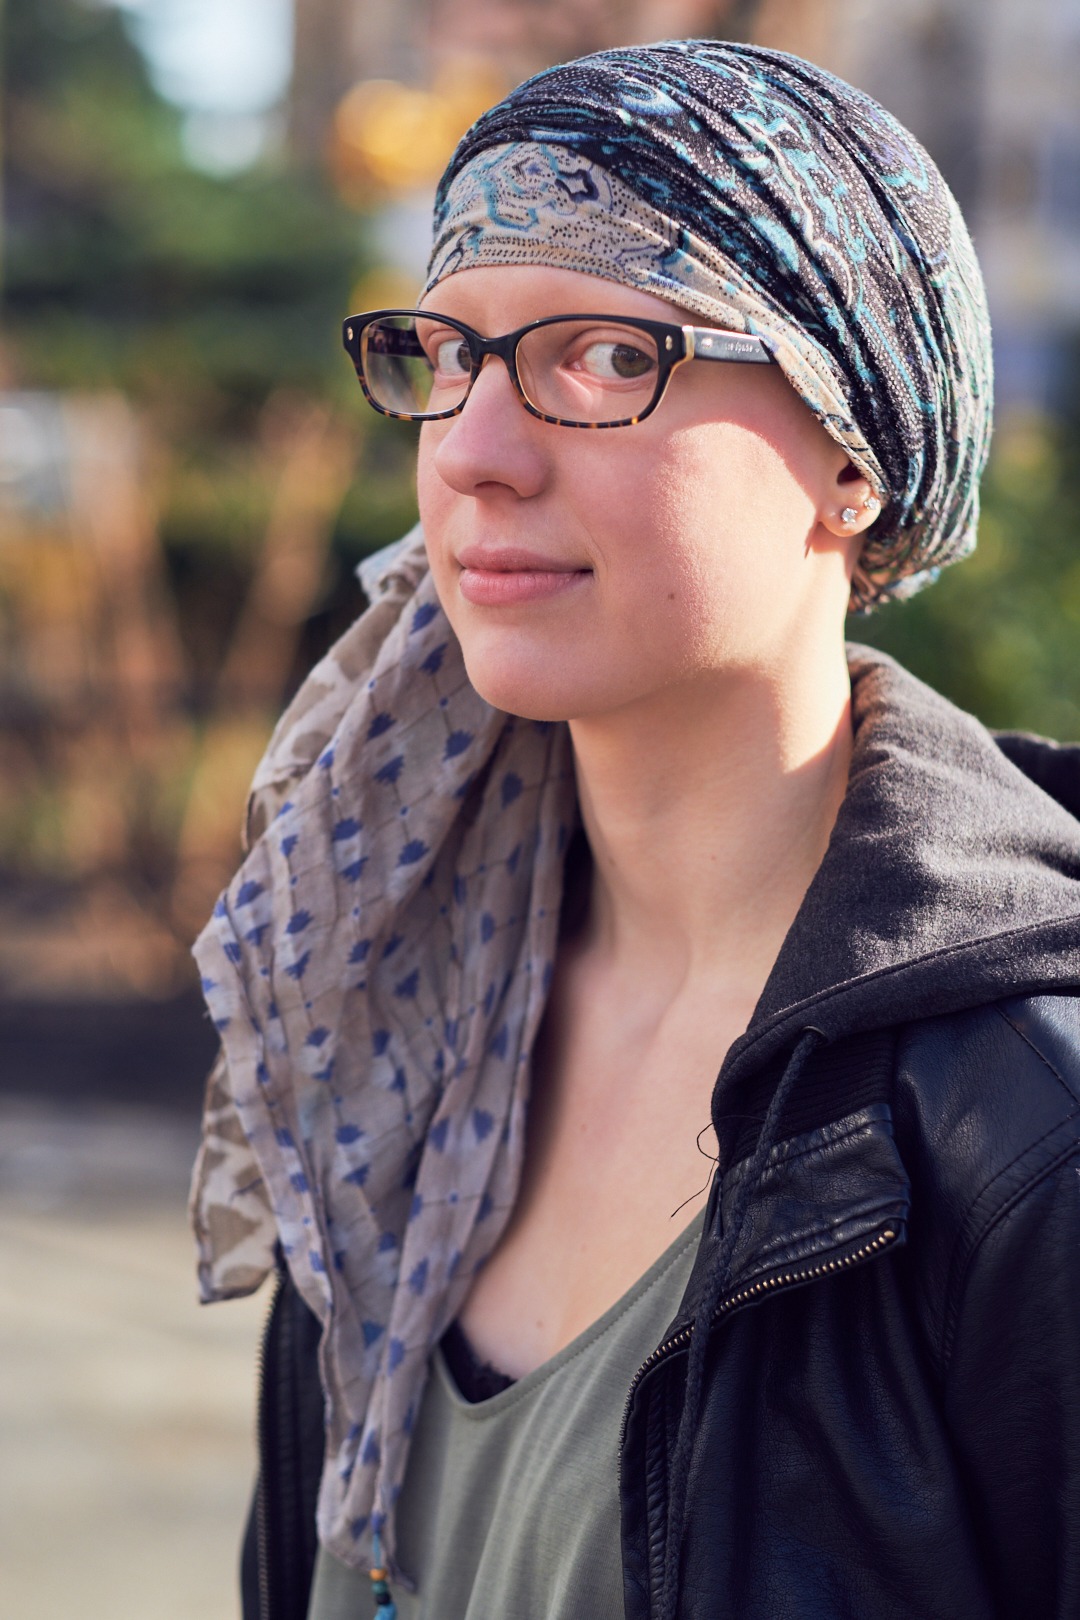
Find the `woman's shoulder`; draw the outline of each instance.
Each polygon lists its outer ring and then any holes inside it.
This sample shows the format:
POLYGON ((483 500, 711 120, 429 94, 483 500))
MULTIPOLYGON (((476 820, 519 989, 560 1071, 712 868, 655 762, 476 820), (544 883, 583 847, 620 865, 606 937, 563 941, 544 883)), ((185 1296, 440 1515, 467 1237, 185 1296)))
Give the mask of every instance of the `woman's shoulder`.
MULTIPOLYGON (((1027 1209, 1062 1188, 1073 1193, 1080 1158, 1080 998, 1080 992, 1017 996, 903 1026, 897 1049, 895 1117, 897 1144, 911 1182, 911 1240, 925 1297, 934 1301, 943 1339, 983 1255, 993 1249, 996 1269, 1029 1270, 1038 1263, 1027 1235, 1011 1243, 1010 1234, 1028 1234, 1027 1209)), ((1080 1200, 1075 1200, 1075 1239, 1080 1244, 1080 1200)), ((1052 1276, 1053 1255, 1044 1256, 1052 1276)))
POLYGON ((959 1200, 1008 1173, 1014 1182, 1029 1153, 1044 1151, 1060 1129, 1074 1136, 1073 1124, 1080 1115, 1080 991, 1040 995, 1020 995, 906 1024, 900 1031, 896 1068, 898 1138, 917 1163, 921 1155, 941 1167, 959 1200))

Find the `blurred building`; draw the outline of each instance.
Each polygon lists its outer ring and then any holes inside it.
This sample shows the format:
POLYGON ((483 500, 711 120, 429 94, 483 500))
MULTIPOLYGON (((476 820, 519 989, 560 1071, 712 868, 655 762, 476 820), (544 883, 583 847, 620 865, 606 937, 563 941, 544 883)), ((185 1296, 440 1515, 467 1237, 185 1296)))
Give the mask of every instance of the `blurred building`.
POLYGON ((1059 401, 1067 385, 1068 345, 1080 326, 1080 5, 1070 0, 896 0, 838 0, 847 7, 846 27, 837 30, 837 69, 879 98, 920 136, 943 169, 970 221, 986 277, 994 324, 999 404, 1049 406, 1059 401))

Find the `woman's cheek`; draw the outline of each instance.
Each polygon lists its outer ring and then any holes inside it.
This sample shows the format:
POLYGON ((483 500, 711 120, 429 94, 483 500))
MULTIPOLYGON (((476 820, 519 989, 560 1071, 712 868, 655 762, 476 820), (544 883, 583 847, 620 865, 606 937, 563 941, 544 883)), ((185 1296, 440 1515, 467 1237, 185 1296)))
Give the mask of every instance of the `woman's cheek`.
POLYGON ((451 493, 431 466, 430 455, 425 456, 422 433, 420 454, 417 467, 417 489, 419 518, 423 530, 429 565, 440 601, 449 618, 452 612, 451 593, 450 588, 453 570, 448 531, 451 512, 451 493))

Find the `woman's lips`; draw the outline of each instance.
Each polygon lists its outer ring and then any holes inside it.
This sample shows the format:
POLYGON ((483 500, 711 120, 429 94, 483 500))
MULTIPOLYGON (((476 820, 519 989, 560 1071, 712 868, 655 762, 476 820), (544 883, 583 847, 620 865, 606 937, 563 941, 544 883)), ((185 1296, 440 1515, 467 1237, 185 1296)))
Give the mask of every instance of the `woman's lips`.
POLYGON ((520 548, 489 549, 480 547, 467 547, 457 559, 460 567, 459 588, 466 601, 479 606, 509 606, 551 598, 576 587, 591 576, 591 570, 553 561, 549 558, 520 548))

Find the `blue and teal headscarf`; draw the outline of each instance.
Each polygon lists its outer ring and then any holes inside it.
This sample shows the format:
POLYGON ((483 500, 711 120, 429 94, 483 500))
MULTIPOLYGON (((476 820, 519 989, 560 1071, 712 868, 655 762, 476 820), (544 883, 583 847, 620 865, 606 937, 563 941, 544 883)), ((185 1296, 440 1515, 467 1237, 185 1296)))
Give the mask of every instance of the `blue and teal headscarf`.
POLYGON ((927 152, 879 104, 842 80, 796 57, 759 47, 700 40, 605 51, 538 74, 478 120, 461 142, 439 187, 428 289, 452 272, 475 265, 539 263, 579 269, 658 294, 710 321, 762 336, 796 389, 880 495, 885 510, 868 533, 853 588, 855 608, 912 592, 974 547, 981 473, 990 435, 992 379, 989 324, 981 275, 959 208, 927 152))

